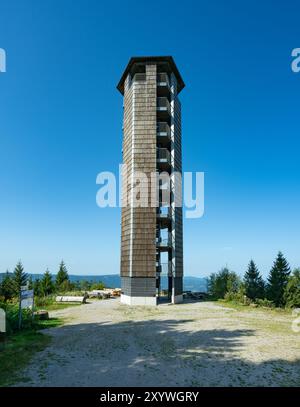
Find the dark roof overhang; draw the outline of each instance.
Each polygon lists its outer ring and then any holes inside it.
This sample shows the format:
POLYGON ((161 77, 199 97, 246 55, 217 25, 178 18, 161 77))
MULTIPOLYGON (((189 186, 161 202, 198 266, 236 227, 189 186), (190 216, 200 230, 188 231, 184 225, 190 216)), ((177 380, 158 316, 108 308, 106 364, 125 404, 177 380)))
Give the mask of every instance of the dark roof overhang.
POLYGON ((162 63, 164 64, 168 64, 171 72, 173 72, 176 77, 177 81, 177 93, 179 93, 185 86, 184 82, 174 61, 172 56, 144 56, 139 57, 131 57, 127 66, 116 88, 124 95, 124 83, 126 78, 128 74, 131 70, 134 64, 140 63, 138 64, 144 63, 148 64, 152 62, 156 64, 162 63))

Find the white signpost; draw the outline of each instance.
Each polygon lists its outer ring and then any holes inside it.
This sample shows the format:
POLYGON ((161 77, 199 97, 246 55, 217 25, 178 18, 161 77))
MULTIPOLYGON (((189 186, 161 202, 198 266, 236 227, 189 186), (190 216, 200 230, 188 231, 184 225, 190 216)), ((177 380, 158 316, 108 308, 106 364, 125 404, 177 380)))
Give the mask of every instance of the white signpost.
POLYGON ((32 310, 32 316, 33 316, 34 296, 34 290, 29 290, 28 288, 28 284, 25 286, 21 286, 19 302, 19 329, 21 329, 22 321, 22 309, 26 309, 28 308, 32 310))
POLYGON ((5 311, 1 308, 0 309, 0 333, 5 333, 6 331, 6 315, 5 311))
POLYGON ((32 309, 33 308, 34 298, 34 291, 32 290, 25 290, 21 291, 21 308, 24 309, 28 308, 32 309))

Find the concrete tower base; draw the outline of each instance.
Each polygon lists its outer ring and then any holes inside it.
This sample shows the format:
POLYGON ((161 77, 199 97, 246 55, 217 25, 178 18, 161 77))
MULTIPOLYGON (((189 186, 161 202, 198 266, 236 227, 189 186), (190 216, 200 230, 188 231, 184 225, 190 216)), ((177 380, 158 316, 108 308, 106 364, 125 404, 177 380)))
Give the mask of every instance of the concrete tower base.
POLYGON ((122 294, 121 295, 121 303, 132 306, 156 306, 157 304, 157 297, 141 297, 139 296, 135 297, 122 294))
POLYGON ((172 304, 176 304, 184 302, 183 301, 183 295, 181 294, 179 295, 173 296, 173 294, 171 300, 172 304))

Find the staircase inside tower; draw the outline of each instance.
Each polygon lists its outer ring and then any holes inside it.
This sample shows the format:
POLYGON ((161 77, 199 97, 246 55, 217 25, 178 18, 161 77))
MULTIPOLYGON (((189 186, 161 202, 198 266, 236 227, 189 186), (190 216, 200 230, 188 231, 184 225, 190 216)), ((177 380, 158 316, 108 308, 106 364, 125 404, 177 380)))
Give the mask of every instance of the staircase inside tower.
POLYGON ((170 82, 169 75, 164 72, 159 72, 157 76, 157 172, 159 176, 159 206, 157 210, 156 241, 156 286, 157 296, 160 301, 171 301, 172 291, 173 272, 172 267, 172 218, 170 178, 164 179, 163 174, 167 175, 171 175, 171 132, 170 127, 171 123, 170 94, 170 82))

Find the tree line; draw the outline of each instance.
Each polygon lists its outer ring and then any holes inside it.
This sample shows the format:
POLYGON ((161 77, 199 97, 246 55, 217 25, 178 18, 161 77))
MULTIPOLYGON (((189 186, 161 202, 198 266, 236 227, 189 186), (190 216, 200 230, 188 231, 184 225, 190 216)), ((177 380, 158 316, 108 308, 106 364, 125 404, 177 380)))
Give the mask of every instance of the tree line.
POLYGON ((208 279, 208 293, 212 299, 221 299, 232 300, 244 303, 253 303, 270 306, 281 307, 300 307, 300 268, 295 269, 292 273, 288 262, 280 251, 279 252, 270 271, 266 282, 262 277, 257 266, 252 259, 249 263, 248 268, 242 279, 234 272, 229 270, 228 268, 224 268, 217 273, 212 273, 208 279))
POLYGON ((25 273, 23 265, 21 261, 18 262, 12 274, 7 271, 0 284, 0 297, 6 302, 14 298, 18 297, 22 286, 28 285, 28 289, 33 289, 36 297, 45 297, 59 292, 76 291, 74 290, 83 291, 87 291, 93 289, 103 289, 104 287, 103 283, 90 282, 86 280, 71 282, 66 265, 62 259, 57 273, 55 277, 54 277, 47 268, 41 279, 37 278, 33 280, 32 276, 25 273))

